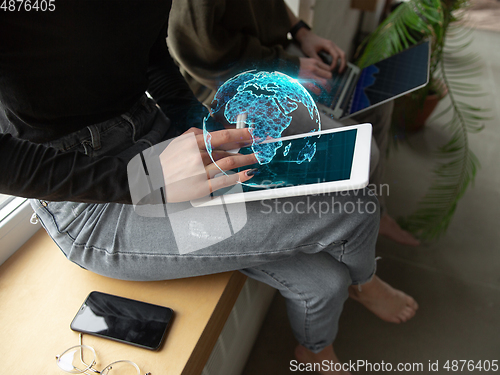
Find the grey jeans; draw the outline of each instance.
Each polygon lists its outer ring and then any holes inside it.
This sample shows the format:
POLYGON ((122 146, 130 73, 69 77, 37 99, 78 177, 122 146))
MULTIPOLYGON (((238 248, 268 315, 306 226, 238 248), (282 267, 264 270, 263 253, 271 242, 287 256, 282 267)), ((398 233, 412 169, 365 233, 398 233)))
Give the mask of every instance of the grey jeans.
MULTIPOLYGON (((128 280, 164 280, 237 270, 278 289, 286 299, 291 325, 298 341, 309 349, 317 352, 333 342, 343 304, 348 295, 348 285, 367 282, 375 272, 374 252, 379 222, 378 201, 367 188, 354 192, 331 195, 295 197, 265 202, 246 202, 247 223, 240 231, 216 244, 188 254, 180 254, 177 248, 169 218, 154 218, 137 215, 132 205, 110 203, 96 204, 31 200, 32 205, 43 226, 68 259, 86 269, 109 277, 128 280)), ((153 143, 163 141, 150 130, 167 123, 165 117, 152 100, 144 98, 127 113, 114 119, 88 127, 48 144, 62 151, 79 151, 95 158, 118 153, 138 142, 153 143)), ((198 208, 196 214, 206 218, 211 218, 211 207, 198 208)), ((186 231, 196 232, 185 222, 186 231)))

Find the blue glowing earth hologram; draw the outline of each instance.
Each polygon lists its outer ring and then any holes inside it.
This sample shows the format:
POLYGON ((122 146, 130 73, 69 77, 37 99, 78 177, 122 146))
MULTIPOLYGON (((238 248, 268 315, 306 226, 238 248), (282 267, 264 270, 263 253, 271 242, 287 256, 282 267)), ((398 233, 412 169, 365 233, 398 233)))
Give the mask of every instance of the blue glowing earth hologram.
MULTIPOLYGON (((211 104, 212 116, 207 116, 203 124, 204 137, 207 150, 215 164, 212 154, 211 136, 210 132, 229 126, 243 125, 251 130, 252 138, 251 150, 255 152, 259 165, 263 166, 271 162, 275 156, 278 149, 282 147, 282 142, 261 143, 266 140, 280 138, 284 130, 288 128, 300 104, 306 108, 311 124, 311 132, 320 131, 321 125, 319 113, 315 103, 311 96, 297 80, 279 72, 261 72, 253 70, 241 73, 225 82, 217 91, 211 104)), ((312 139, 300 151, 297 158, 293 161, 299 164, 312 159, 316 151, 315 143, 312 139)), ((289 142, 283 151, 285 156, 289 153, 291 145, 289 142)))
POLYGON ((316 152, 316 144, 315 142, 311 143, 308 139, 305 145, 299 152, 299 154, 297 158, 297 164, 300 164, 307 160, 307 161, 311 161, 314 156, 316 152))
POLYGON ((291 143, 289 143, 285 148, 283 154, 285 156, 287 156, 289 152, 291 147, 291 143))

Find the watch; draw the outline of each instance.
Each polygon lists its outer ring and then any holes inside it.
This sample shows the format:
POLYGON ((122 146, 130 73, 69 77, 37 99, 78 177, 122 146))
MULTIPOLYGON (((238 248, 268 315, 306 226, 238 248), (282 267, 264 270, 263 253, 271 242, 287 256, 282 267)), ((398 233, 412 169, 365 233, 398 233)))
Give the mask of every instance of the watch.
POLYGON ((311 27, 306 23, 302 20, 299 20, 289 31, 291 35, 294 40, 296 39, 296 35, 298 31, 302 28, 307 28, 305 29, 311 30, 311 27))

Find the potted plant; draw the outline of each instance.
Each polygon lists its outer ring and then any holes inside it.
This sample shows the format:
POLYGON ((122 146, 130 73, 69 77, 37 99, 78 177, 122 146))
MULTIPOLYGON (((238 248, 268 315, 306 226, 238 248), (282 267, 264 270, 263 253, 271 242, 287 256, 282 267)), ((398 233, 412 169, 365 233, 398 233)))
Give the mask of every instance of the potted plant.
POLYGON ((472 30, 461 27, 459 21, 468 5, 468 0, 410 0, 397 7, 361 45, 361 55, 357 62, 359 66, 364 67, 399 52, 424 39, 428 38, 431 42, 430 80, 428 85, 412 94, 411 98, 418 108, 422 106, 426 98, 432 91, 442 96, 446 95, 450 103, 437 117, 445 115, 451 119, 446 123, 450 133, 450 140, 437 151, 438 163, 434 170, 434 176, 430 188, 418 204, 417 210, 399 222, 402 226, 423 240, 435 239, 444 233, 451 221, 458 202, 474 179, 479 163, 476 157, 469 148, 468 134, 482 130, 482 121, 486 119, 483 109, 466 103, 468 97, 484 95, 478 85, 463 80, 482 73, 479 56, 463 52, 472 41, 471 34, 472 30))

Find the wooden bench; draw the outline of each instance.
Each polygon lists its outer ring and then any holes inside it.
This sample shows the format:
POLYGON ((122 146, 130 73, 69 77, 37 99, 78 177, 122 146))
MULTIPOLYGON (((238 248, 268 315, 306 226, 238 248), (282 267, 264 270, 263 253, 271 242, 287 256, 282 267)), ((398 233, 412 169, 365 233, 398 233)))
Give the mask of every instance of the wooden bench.
POLYGON ((78 333, 71 331, 69 325, 85 297, 94 290, 170 307, 175 311, 175 316, 164 344, 159 351, 152 351, 87 335, 83 335, 83 343, 96 349, 98 359, 97 370, 118 359, 126 359, 136 362, 141 369, 142 374, 149 372, 153 375, 200 375, 247 277, 238 272, 232 272, 187 279, 152 282, 134 282, 110 279, 85 270, 67 260, 42 228, 30 240, 0 267, 0 351, 2 359, 1 367, 4 374, 64 374, 56 365, 55 356, 70 347, 78 344, 78 333))

